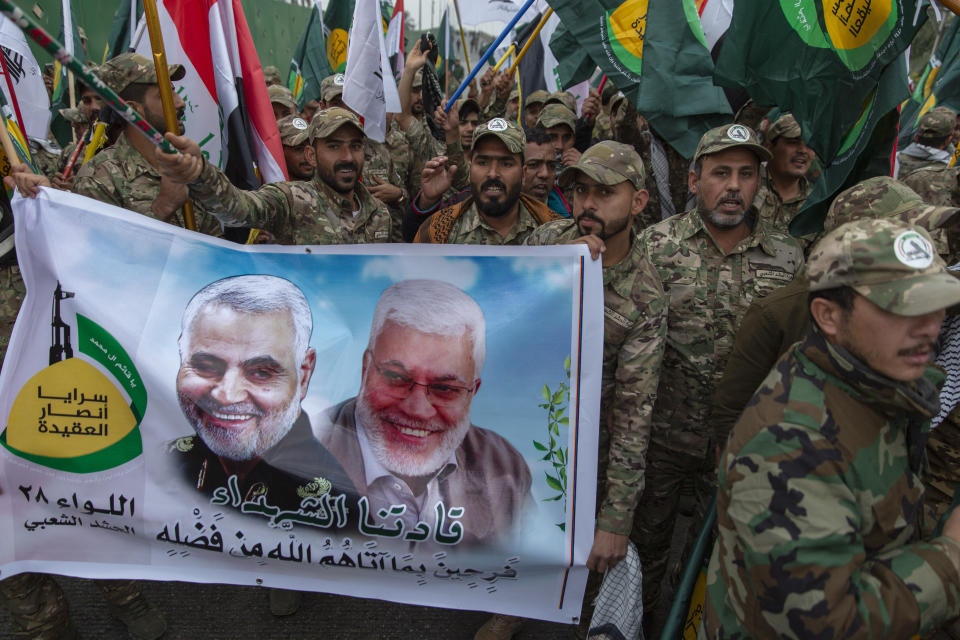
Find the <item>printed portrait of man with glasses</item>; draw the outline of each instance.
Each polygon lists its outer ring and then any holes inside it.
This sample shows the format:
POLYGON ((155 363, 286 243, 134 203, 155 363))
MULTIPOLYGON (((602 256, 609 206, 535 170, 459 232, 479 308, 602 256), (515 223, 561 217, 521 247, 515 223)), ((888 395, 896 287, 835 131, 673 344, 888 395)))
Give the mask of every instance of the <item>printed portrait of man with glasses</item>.
POLYGON ((471 404, 481 388, 481 373, 485 357, 485 320, 481 308, 471 297, 453 285, 433 280, 406 280, 393 284, 382 293, 375 308, 368 345, 363 355, 360 393, 328 410, 316 429, 320 441, 339 462, 362 497, 366 495, 372 514, 399 504, 407 507, 399 517, 411 531, 420 521, 434 525, 438 504, 457 511, 463 531, 461 544, 487 543, 509 533, 525 508, 532 506, 530 470, 520 453, 502 436, 470 423, 471 404))

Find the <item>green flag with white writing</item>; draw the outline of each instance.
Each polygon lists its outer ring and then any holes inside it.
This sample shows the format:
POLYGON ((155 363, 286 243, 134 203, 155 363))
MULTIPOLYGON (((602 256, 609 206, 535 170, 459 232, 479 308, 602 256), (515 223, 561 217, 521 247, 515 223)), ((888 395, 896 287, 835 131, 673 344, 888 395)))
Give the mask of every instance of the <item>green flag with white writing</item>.
POLYGON ((318 0, 316 0, 307 22, 306 27, 294 52, 288 77, 288 87, 293 93, 301 108, 312 99, 321 100, 320 89, 322 80, 333 73, 327 55, 327 39, 324 32, 324 25, 318 0))
MULTIPOLYGON (((573 39, 633 103, 654 129, 685 157, 692 157, 701 136, 710 128, 733 120, 730 106, 722 90, 713 84, 713 64, 694 0, 547 0, 573 39)), ((572 63, 574 70, 581 65, 576 61, 572 63)))

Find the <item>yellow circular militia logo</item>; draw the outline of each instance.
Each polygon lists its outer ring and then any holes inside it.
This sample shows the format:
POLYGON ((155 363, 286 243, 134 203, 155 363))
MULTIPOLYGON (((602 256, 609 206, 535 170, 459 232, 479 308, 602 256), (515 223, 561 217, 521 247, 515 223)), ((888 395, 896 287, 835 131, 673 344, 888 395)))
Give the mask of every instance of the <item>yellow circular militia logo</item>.
POLYGON ((626 0, 611 12, 606 13, 603 25, 606 37, 602 38, 605 51, 613 64, 623 73, 640 75, 642 67, 642 60, 647 20, 648 0, 626 0))
POLYGON ((836 49, 843 50, 857 49, 871 41, 885 24, 891 12, 892 0, 823 0, 825 25, 832 44, 836 49))
POLYGON ((343 72, 345 68, 348 40, 348 34, 346 30, 338 28, 331 30, 327 38, 327 54, 330 67, 336 72, 343 72))

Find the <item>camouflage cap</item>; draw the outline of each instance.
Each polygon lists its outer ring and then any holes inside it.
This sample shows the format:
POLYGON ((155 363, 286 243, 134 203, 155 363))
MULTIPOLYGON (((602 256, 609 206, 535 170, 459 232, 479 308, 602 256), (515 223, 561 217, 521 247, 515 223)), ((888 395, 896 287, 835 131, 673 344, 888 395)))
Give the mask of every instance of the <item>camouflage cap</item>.
POLYGON ((325 103, 343 94, 342 93, 344 82, 344 74, 335 74, 325 78, 321 83, 321 98, 325 103))
POLYGON ((960 302, 960 281, 949 273, 944 262, 937 254, 929 234, 923 229, 898 220, 882 219, 861 219, 840 226, 825 236, 812 247, 807 266, 807 276, 810 292, 849 286, 885 311, 902 316, 918 316, 944 309, 960 302))
POLYGON ((295 99, 294 99, 292 91, 286 87, 279 85, 272 85, 268 87, 268 93, 271 103, 277 103, 292 108, 295 113, 299 113, 299 107, 295 99))
POLYGON ((512 101, 516 99, 518 100, 519 98, 519 91, 516 89, 512 89, 508 97, 508 102, 512 101))
POLYGON ((917 135, 921 137, 944 137, 950 135, 956 125, 956 113, 947 107, 943 106, 937 106, 926 113, 918 119, 917 131, 917 135))
POLYGON ((299 146, 307 142, 309 138, 309 124, 301 117, 297 115, 291 115, 280 119, 277 122, 282 144, 286 146, 295 147, 299 146))
POLYGON ((569 126, 571 130, 575 132, 576 128, 576 117, 572 111, 560 104, 553 103, 549 103, 544 106, 537 119, 536 125, 541 126, 546 129, 554 126, 563 125, 569 126))
MULTIPOLYGON (((134 53, 123 53, 109 60, 97 69, 96 74, 102 81, 116 93, 120 93, 132 84, 157 84, 156 70, 152 60, 142 55, 134 53)), ((168 69, 171 80, 175 81, 183 78, 185 74, 185 68, 179 64, 169 65, 168 69)))
POLYGON ((361 133, 365 133, 358 117, 351 111, 341 108, 334 107, 322 110, 318 110, 312 119, 308 132, 308 138, 310 142, 320 139, 328 137, 343 125, 352 125, 358 129, 361 133))
POLYGON ((577 100, 571 93, 564 91, 559 91, 549 94, 545 102, 545 105, 554 104, 561 104, 575 114, 577 110, 577 100))
POLYGON ((774 123, 770 125, 765 134, 765 139, 772 142, 777 138, 782 136, 788 138, 799 138, 803 135, 801 127, 792 114, 787 113, 780 116, 774 123))
POLYGON ((530 93, 526 98, 524 103, 527 105, 536 104, 541 104, 545 103, 548 98, 550 94, 544 90, 537 90, 530 93))
POLYGON ((475 112, 479 116, 481 111, 478 101, 472 98, 467 97, 458 99, 455 105, 456 110, 459 117, 462 117, 465 109, 469 105, 471 108, 470 112, 475 112))
POLYGON ((638 190, 644 189, 645 181, 645 173, 642 159, 633 146, 608 140, 593 145, 583 153, 576 164, 563 169, 558 178, 558 183, 561 188, 565 188, 575 180, 578 171, 604 185, 616 185, 628 180, 638 190))
POLYGON ((262 69, 263 70, 265 82, 268 86, 275 85, 282 85, 281 75, 279 70, 276 66, 270 65, 262 69))
POLYGON ((741 124, 726 125, 712 129, 703 135, 699 143, 694 158, 694 162, 704 156, 714 154, 731 148, 744 147, 755 153, 762 162, 771 159, 771 154, 759 141, 755 131, 741 124))
POLYGON ((500 118, 494 118, 480 125, 474 130, 472 140, 471 149, 475 149, 481 138, 488 136, 495 136, 505 144, 511 153, 518 154, 525 157, 526 138, 524 132, 516 123, 500 118))
POLYGON ((86 114, 78 108, 63 108, 58 110, 59 114, 67 121, 73 124, 84 124, 88 122, 86 114))

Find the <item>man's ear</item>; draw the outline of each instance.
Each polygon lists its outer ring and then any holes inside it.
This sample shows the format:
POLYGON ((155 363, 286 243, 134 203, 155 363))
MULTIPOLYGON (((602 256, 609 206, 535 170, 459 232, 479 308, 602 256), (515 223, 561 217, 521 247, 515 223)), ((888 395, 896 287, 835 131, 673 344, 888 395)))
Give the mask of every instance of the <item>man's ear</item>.
POLYGON ((690 171, 688 175, 688 188, 691 194, 697 194, 698 188, 699 179, 694 171, 690 171))
POLYGON ((824 335, 829 338, 836 338, 839 334, 843 325, 845 324, 847 312, 837 303, 827 299, 818 297, 810 301, 810 312, 812 317, 824 335))
POLYGON ((314 348, 308 348, 302 364, 301 365, 299 371, 300 400, 303 400, 306 396, 310 380, 314 371, 316 362, 316 353, 314 348))

